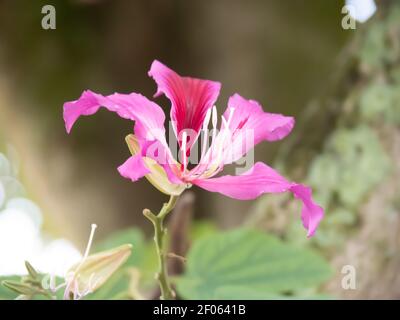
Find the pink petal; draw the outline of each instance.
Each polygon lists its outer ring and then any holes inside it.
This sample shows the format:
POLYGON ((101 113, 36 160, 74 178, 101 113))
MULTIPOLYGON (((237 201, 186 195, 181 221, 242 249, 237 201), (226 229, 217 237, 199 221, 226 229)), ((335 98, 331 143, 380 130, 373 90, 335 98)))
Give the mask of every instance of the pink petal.
MULTIPOLYGON (((256 100, 247 100, 238 94, 234 94, 228 101, 228 106, 235 108, 230 126, 231 129, 251 129, 255 130, 256 144, 263 140, 274 141, 282 139, 290 133, 294 126, 294 118, 277 114, 264 112, 261 105, 256 100)), ((227 120, 229 114, 229 110, 227 110, 224 115, 227 120)))
POLYGON ((134 93, 128 94, 120 94, 116 93, 108 96, 103 96, 86 89, 78 100, 64 103, 64 119, 67 131, 69 133, 73 125, 81 115, 91 115, 97 112, 102 105, 104 107, 110 111, 116 112, 120 117, 134 121, 136 121, 135 130, 136 135, 140 138, 151 140, 157 139, 161 140, 165 140, 165 131, 164 127, 165 115, 161 108, 155 103, 150 101, 145 97, 139 94, 134 93))
POLYGON ((275 170, 261 162, 257 162, 251 169, 241 175, 235 176, 227 175, 214 178, 194 180, 193 183, 209 191, 221 193, 229 197, 241 200, 249 200, 254 199, 265 193, 278 193, 286 191, 293 185, 275 171, 275 170))
POLYGON ((135 135, 131 134, 125 138, 132 156, 136 157, 135 159, 131 159, 132 163, 127 162, 125 167, 124 165, 120 167, 120 173, 125 177, 130 178, 134 181, 144 174, 148 181, 161 192, 170 195, 178 196, 183 192, 186 186, 184 183, 176 178, 171 169, 172 164, 161 165, 157 160, 147 156, 145 151, 143 154, 143 148, 150 148, 152 144, 160 142, 156 141, 151 142, 145 141, 140 141, 135 135), (170 181, 176 181, 176 183, 170 181))
POLYGON ((304 226, 308 231, 308 235, 309 237, 313 236, 318 226, 324 215, 324 211, 322 207, 318 206, 312 199, 312 191, 310 187, 300 184, 298 184, 291 187, 290 191, 294 194, 295 197, 303 201, 303 206, 301 216, 302 221, 304 226))
POLYGON ((232 198, 242 200, 249 200, 254 199, 265 193, 280 193, 290 191, 299 199, 303 202, 302 217, 303 225, 308 231, 308 236, 312 236, 323 216, 323 209, 313 202, 310 188, 302 185, 290 182, 280 175, 275 170, 263 163, 257 162, 252 168, 243 174, 238 176, 234 176, 228 175, 215 178, 195 180, 191 182, 202 188, 212 192, 218 192, 232 198))
POLYGON ((138 180, 147 174, 151 172, 150 171, 145 165, 142 156, 138 154, 129 158, 120 166, 118 168, 119 173, 125 178, 132 180, 134 182, 138 180))
POLYGON ((227 109, 224 114, 225 119, 229 119, 230 108, 234 108, 233 115, 229 127, 232 134, 231 149, 231 159, 226 159, 225 164, 233 162, 237 160, 260 142, 265 140, 270 141, 274 141, 282 139, 290 133, 294 126, 295 121, 293 117, 284 116, 280 114, 276 114, 264 112, 260 104, 253 100, 246 100, 238 94, 234 94, 229 100, 227 109))
POLYGON ((177 163, 172 154, 170 149, 169 149, 168 145, 164 144, 159 141, 151 141, 143 139, 139 139, 140 148, 140 152, 143 157, 147 157, 152 159, 156 161, 164 170, 170 182, 174 184, 182 184, 183 182, 179 177, 179 173, 178 169, 174 170, 177 163))
MULTIPOLYGON (((116 93, 108 96, 104 96, 86 89, 78 100, 64 103, 64 119, 68 134, 76 121, 81 115, 91 115, 97 112, 101 106, 105 107, 109 111, 116 112, 120 117, 135 121, 135 133, 141 145, 140 155, 152 158, 158 162, 164 169, 167 173, 169 179, 175 183, 180 180, 175 177, 170 167, 173 162, 173 157, 166 142, 164 125, 165 117, 164 113, 160 107, 143 96, 135 93, 127 94, 120 94, 116 93), (152 152, 147 152, 149 147, 153 145, 152 152)), ((143 175, 139 175, 136 179, 136 172, 131 173, 124 169, 124 164, 128 165, 131 158, 119 168, 125 173, 120 172, 123 176, 135 181, 143 175)), ((144 166, 143 162, 138 159, 130 165, 144 166)), ((142 167, 143 173, 146 167, 142 167)))
MULTIPOLYGON (((179 134, 185 129, 191 129, 198 133, 202 126, 206 113, 214 104, 219 94, 221 84, 217 82, 186 77, 182 77, 172 70, 158 61, 156 59, 152 64, 148 74, 156 81, 158 88, 155 96, 159 96, 163 93, 171 102, 171 117, 177 137, 179 138, 179 134)), ((188 149, 193 145, 194 141, 188 145, 188 149)))

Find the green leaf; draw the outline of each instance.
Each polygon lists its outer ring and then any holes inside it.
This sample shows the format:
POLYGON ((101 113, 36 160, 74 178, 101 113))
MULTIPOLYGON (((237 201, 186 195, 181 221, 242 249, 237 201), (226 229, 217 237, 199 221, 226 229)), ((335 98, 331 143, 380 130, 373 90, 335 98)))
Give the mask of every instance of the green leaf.
POLYGON ((35 294, 37 292, 36 288, 35 288, 29 284, 20 282, 21 281, 5 280, 2 283, 2 285, 9 289, 14 291, 19 294, 28 295, 30 296, 35 294))
POLYGON ((25 261, 25 265, 28 272, 31 278, 36 279, 40 276, 39 275, 38 273, 31 264, 27 261, 25 261))
POLYGON ((8 277, 0 277, 0 300, 10 300, 14 299, 19 295, 3 285, 3 281, 17 281, 21 278, 17 276, 10 276, 8 277))
POLYGON ((216 225, 213 221, 209 220, 197 220, 192 223, 192 224, 190 232, 190 240, 193 242, 205 236, 206 236, 217 233, 218 229, 216 225))
POLYGON ((139 266, 144 259, 145 251, 145 245, 144 236, 140 229, 135 228, 131 228, 125 230, 119 231, 113 234, 98 244, 95 248, 95 252, 103 251, 107 250, 126 244, 132 244, 132 253, 126 263, 126 266, 139 266))
POLYGON ((317 286, 329 278, 332 270, 322 257, 310 250, 288 245, 273 237, 258 231, 245 229, 236 230, 204 237, 194 244, 187 257, 187 267, 186 272, 182 277, 177 279, 177 291, 183 297, 189 299, 266 299, 317 286))

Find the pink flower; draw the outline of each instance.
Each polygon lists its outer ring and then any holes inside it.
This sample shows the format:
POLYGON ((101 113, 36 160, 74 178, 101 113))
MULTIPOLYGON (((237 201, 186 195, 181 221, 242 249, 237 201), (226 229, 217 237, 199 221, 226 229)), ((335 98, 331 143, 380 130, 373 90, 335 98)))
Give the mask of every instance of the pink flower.
POLYGON ((127 141, 133 155, 123 164, 118 169, 122 176, 135 181, 145 176, 162 192, 173 195, 179 195, 187 186, 196 185, 211 192, 218 192, 232 198, 243 200, 254 199, 265 193, 280 193, 288 191, 303 202, 301 217, 309 236, 313 235, 324 213, 323 209, 313 201, 311 189, 304 185, 288 181, 273 169, 262 162, 258 162, 245 173, 234 176, 228 175, 215 177, 222 171, 224 165, 233 163, 242 157, 257 144, 263 141, 274 141, 282 139, 290 133, 294 125, 294 119, 283 115, 264 112, 260 104, 253 100, 247 100, 235 93, 228 101, 228 106, 221 119, 220 129, 217 133, 217 114, 214 104, 219 94, 221 83, 181 76, 158 61, 154 61, 148 74, 156 81, 158 88, 155 97, 164 94, 171 102, 171 120, 179 146, 179 161, 175 159, 172 151, 167 143, 164 124, 166 115, 159 106, 142 95, 135 93, 104 96, 88 90, 84 92, 78 100, 64 103, 64 119, 68 134, 76 120, 82 115, 92 115, 102 106, 124 118, 135 122, 134 135, 127 136, 127 141), (189 158, 196 142, 201 137, 200 160, 193 168, 189 168, 189 158), (210 145, 208 142, 210 121, 213 128, 210 133, 212 137, 210 145))

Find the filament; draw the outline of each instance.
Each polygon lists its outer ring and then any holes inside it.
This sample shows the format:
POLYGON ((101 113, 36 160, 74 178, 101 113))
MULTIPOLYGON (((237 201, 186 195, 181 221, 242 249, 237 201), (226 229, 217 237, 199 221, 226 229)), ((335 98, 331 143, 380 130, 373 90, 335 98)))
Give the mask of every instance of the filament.
POLYGON ((208 109, 207 113, 206 114, 205 119, 203 123, 203 129, 202 146, 202 150, 200 158, 200 163, 204 156, 206 151, 208 139, 208 127, 211 117, 211 109, 208 109))
POLYGON ((187 155, 186 151, 187 137, 187 133, 185 130, 182 135, 182 144, 183 160, 183 171, 185 171, 187 166, 187 155))

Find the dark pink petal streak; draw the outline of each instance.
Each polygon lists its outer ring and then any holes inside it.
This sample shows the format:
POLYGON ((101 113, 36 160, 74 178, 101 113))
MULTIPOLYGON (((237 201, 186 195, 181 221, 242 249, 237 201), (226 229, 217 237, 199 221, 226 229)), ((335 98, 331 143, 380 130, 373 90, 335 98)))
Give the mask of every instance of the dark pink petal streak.
MULTIPOLYGON (((207 111, 211 108, 217 99, 220 90, 221 84, 217 82, 187 77, 182 77, 172 70, 155 59, 150 68, 149 75, 156 81, 158 88, 155 97, 164 94, 171 102, 171 117, 178 139, 183 129, 188 129, 193 130, 197 134, 201 128, 207 111)), ((194 144, 193 140, 188 147, 189 148, 194 144)))

